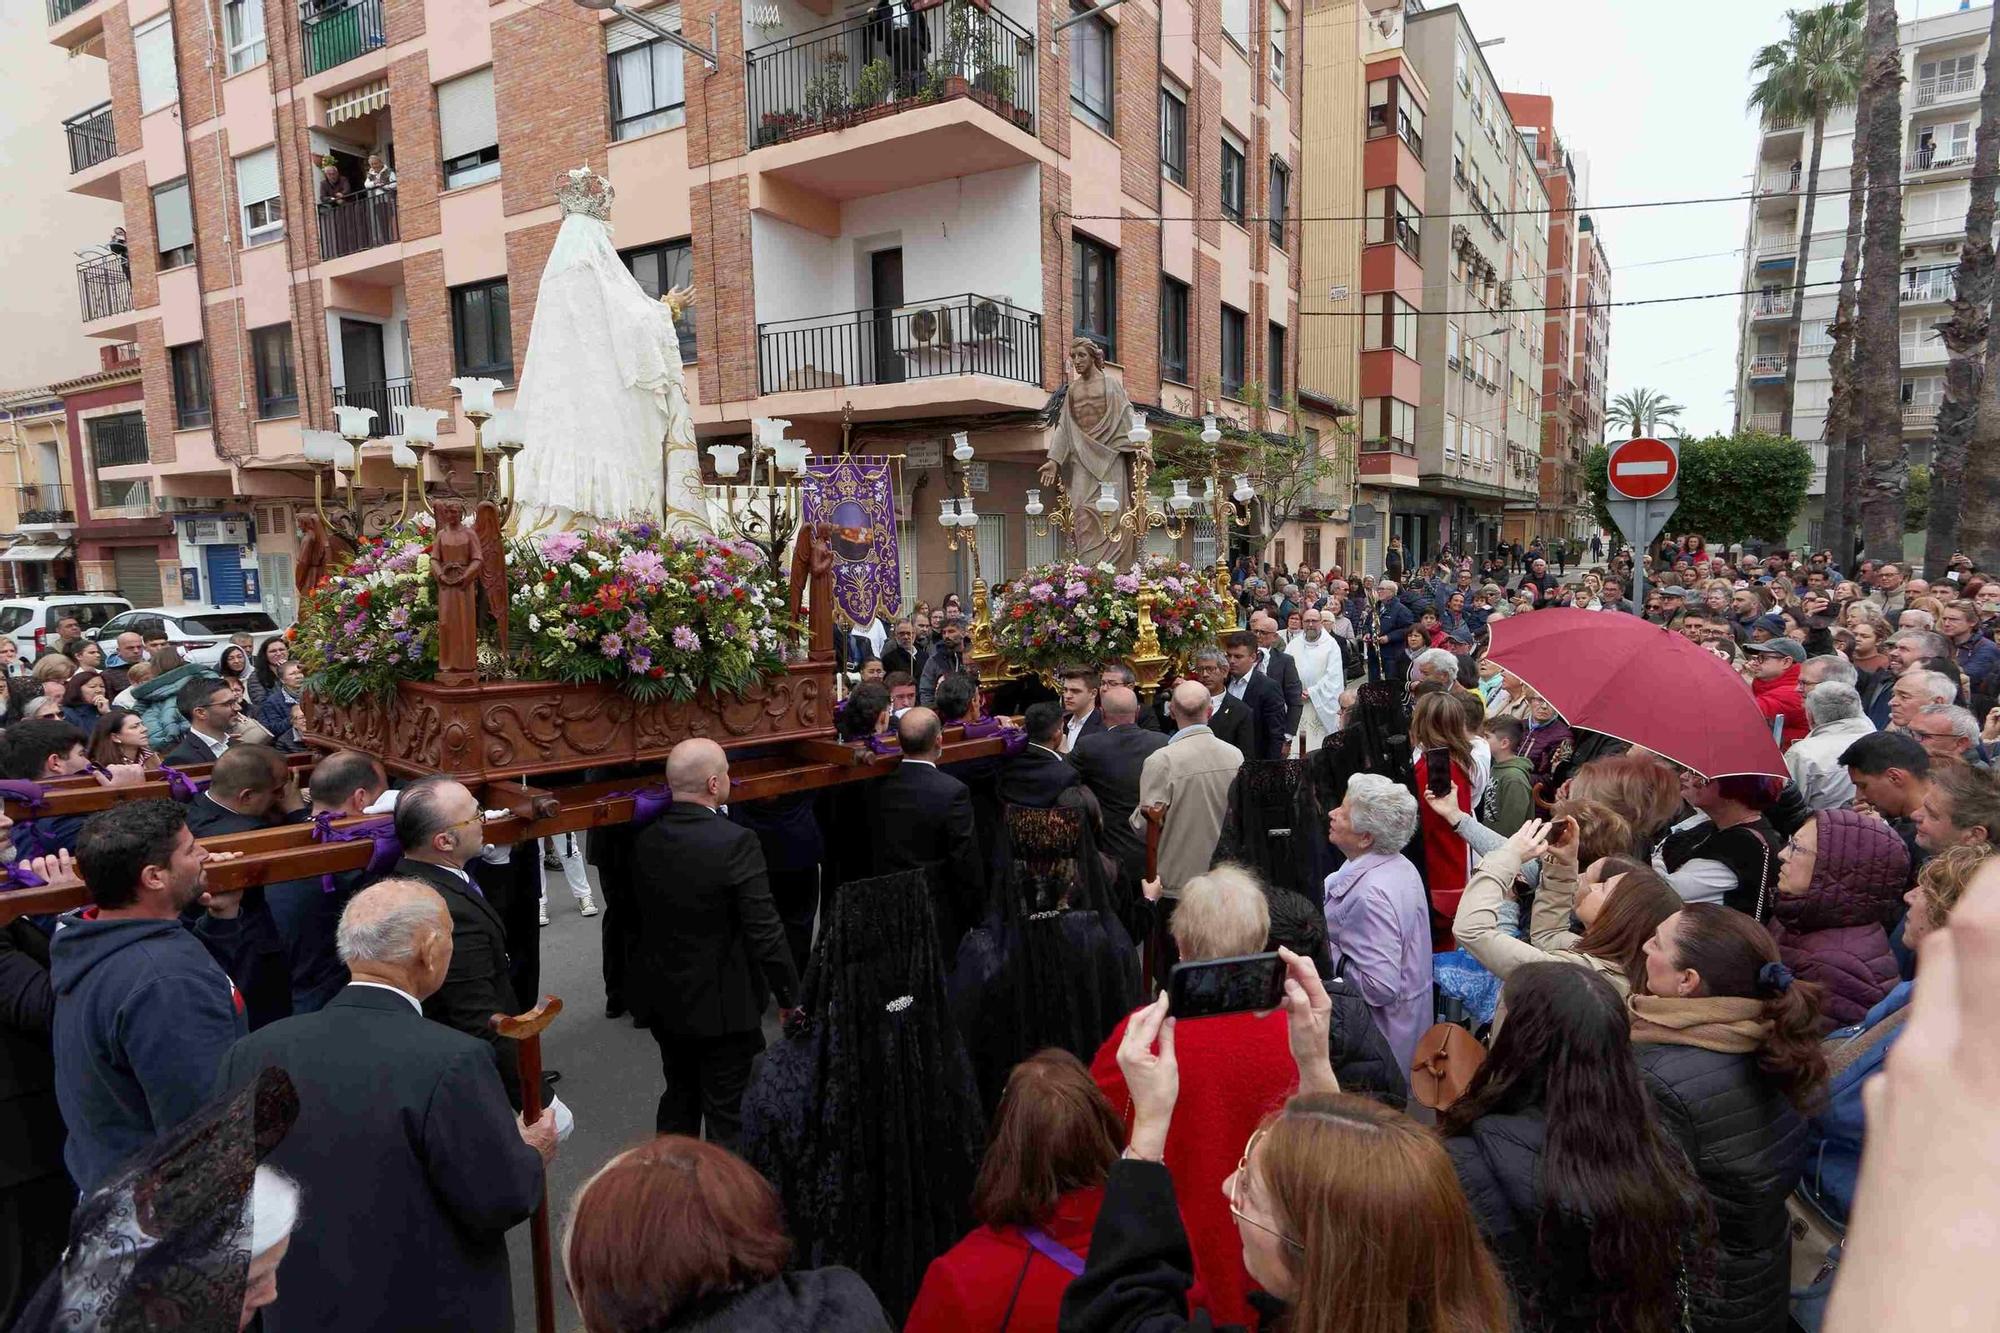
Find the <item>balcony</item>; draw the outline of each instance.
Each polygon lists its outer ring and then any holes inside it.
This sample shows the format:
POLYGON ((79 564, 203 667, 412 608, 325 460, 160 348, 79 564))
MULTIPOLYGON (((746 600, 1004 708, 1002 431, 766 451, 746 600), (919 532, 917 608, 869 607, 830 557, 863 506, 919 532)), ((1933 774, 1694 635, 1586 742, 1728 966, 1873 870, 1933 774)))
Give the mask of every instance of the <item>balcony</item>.
POLYGON ((1918 81, 1914 86, 1912 101, 1914 107, 1920 108, 1957 100, 1977 93, 1979 85, 1978 73, 1970 71, 1950 76, 1918 81))
POLYGON ((1927 431, 1934 428, 1939 408, 1938 404, 1907 404, 1902 405, 1902 422, 1904 431, 1927 431))
POLYGON ((306 74, 315 75, 382 47, 385 43, 382 0, 303 0, 300 10, 301 35, 306 74))
MULTIPOLYGON (((981 377, 1030 386, 1029 394, 995 394, 965 386, 969 403, 1041 399, 1041 315, 971 293, 886 308, 759 324, 759 389, 766 395, 901 384, 954 377, 981 377)), ((954 391, 939 385, 943 398, 954 391)))
POLYGON ((1778 234, 1760 235, 1754 243, 1757 261, 1760 265, 1795 262, 1797 249, 1797 239, 1788 232, 1778 234))
POLYGON ((143 465, 149 462, 149 450, 142 412, 124 414, 90 419, 88 428, 93 468, 99 470, 109 468, 143 465))
POLYGON ((1755 412, 1744 415, 1743 422, 1744 428, 1749 431, 1770 434, 1778 434, 1783 428, 1783 414, 1779 412, 1755 412))
POLYGON ((1939 272, 1933 271, 1918 278, 1906 274, 1899 291, 1899 301, 1903 304, 1931 304, 1950 303, 1955 297, 1955 280, 1951 271, 1939 272))
POLYGON ((330 261, 399 240, 396 186, 362 191, 337 202, 318 204, 319 250, 321 261, 330 261))
POLYGON ((1972 144, 1968 141, 1961 145, 1926 146, 1915 149, 1906 155, 1904 169, 1906 173, 1921 173, 1969 167, 1973 160, 1972 144))
POLYGON ((1786 372, 1787 359, 1784 353, 1757 353, 1750 358, 1749 373, 1751 379, 1782 379, 1786 372))
POLYGON ((75 518, 67 493, 67 488, 60 484, 37 483, 18 486, 19 527, 24 530, 74 526, 75 518))
POLYGON ((1757 192, 1761 195, 1784 195, 1797 193, 1801 185, 1801 173, 1797 168, 1787 170, 1767 171, 1760 174, 1757 192))
POLYGON ((114 157, 117 152, 110 102, 105 103, 63 121, 69 152, 71 174, 75 174, 114 157))
POLYGON ((126 261, 115 255, 106 255, 79 263, 77 270, 81 316, 85 324, 130 312, 133 308, 130 277, 126 261))
POLYGON ((398 421, 393 412, 393 408, 414 406, 412 380, 408 376, 375 383, 361 383, 334 387, 335 405, 373 409, 376 414, 367 432, 371 438, 383 438, 399 430, 398 421))
POLYGON ((1793 309, 1792 292, 1780 292, 1778 293, 1760 293, 1752 302, 1751 317, 1758 320, 1789 317, 1793 309))
POLYGON ((84 8, 91 0, 47 0, 47 16, 49 24, 55 24, 84 8))

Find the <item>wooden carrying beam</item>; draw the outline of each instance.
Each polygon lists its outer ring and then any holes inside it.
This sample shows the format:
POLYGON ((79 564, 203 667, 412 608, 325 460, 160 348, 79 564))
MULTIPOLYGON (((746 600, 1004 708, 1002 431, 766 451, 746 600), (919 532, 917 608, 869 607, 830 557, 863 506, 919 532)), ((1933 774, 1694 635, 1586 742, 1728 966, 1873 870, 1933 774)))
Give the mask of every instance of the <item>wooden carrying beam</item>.
MULTIPOLYGON (((44 803, 40 809, 31 811, 26 803, 10 798, 5 801, 5 813, 16 822, 39 816, 87 815, 130 800, 171 798, 170 786, 163 777, 128 786, 106 786, 93 775, 87 773, 41 783, 44 803)), ((315 753, 304 753, 285 756, 289 768, 302 778, 322 756, 315 753)), ((175 770, 194 780, 205 780, 211 775, 213 764, 189 766, 175 770)))

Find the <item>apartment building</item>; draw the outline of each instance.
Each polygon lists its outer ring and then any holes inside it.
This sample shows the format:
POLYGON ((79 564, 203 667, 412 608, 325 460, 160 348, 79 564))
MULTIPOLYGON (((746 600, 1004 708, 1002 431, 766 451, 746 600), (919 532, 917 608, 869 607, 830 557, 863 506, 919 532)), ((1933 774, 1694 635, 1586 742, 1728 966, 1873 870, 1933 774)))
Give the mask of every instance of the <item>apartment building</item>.
POLYGON ((8 539, 0 554, 0 592, 23 595, 72 590, 77 586, 71 539, 75 520, 70 496, 67 430, 61 393, 49 385, 0 393, 0 535, 8 539))
MULTIPOLYGON (((146 461, 95 467, 91 481, 146 482, 155 511, 173 521, 182 577, 164 596, 243 601, 289 584, 295 512, 312 487, 298 432, 332 426, 335 403, 372 407, 386 436, 402 403, 453 410, 430 469, 464 469, 472 437, 447 381, 484 374, 511 384, 528 343, 538 279, 560 222, 553 196, 561 172, 588 163, 617 188, 614 231, 627 266, 648 290, 695 285, 681 346, 702 444, 742 440, 753 417, 781 417, 816 450, 901 454, 907 591, 970 583, 966 552, 948 552, 934 502, 971 486, 984 576, 1009 574, 1055 547, 1020 517, 1076 336, 1097 341, 1135 404, 1196 418, 1208 399, 1237 424, 1287 431, 1297 298, 1290 200, 1299 140, 1289 98, 1302 73, 1289 10, 1278 0, 1133 0, 1057 31, 1073 11, 1050 0, 838 5, 832 0, 688 0, 641 11, 702 51, 690 55, 638 23, 552 0, 48 0, 51 41, 109 65, 110 104, 73 115, 71 189, 123 201, 128 253, 87 260, 77 275, 87 335, 138 341, 144 374, 146 461), (963 473, 946 461, 945 439, 968 431, 977 457, 963 473)), ((393 494, 396 481, 384 446, 364 451, 363 487, 393 494)))
MULTIPOLYGON (((1745 297, 1739 321, 1737 428, 1788 434, 1811 447, 1816 467, 1805 507, 1789 541, 1818 546, 1822 525, 1825 455, 1823 432, 1832 387, 1828 359, 1848 210, 1855 120, 1850 106, 1828 116, 1812 238, 1799 235, 1811 127, 1802 123, 1762 126, 1758 136, 1743 269, 1745 297), (1788 332, 1795 267, 1807 264, 1796 372, 1787 396, 1788 332)), ((1946 351, 1933 326, 1947 318, 1972 182, 1973 144, 1990 7, 1913 19, 1900 24, 1899 40, 1903 66, 1901 322, 1900 352, 1904 439, 1912 466, 1927 464, 1938 408, 1943 400, 1946 351)))

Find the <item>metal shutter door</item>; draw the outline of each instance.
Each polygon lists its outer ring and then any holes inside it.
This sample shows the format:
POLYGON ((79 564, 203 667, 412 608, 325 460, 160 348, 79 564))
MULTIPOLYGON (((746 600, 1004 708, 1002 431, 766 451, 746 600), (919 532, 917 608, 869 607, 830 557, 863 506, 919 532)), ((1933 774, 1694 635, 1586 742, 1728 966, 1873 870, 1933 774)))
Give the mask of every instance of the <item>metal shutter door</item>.
POLYGON ((159 606, 162 601, 162 586, 155 547, 113 547, 111 553, 117 592, 137 608, 159 606))

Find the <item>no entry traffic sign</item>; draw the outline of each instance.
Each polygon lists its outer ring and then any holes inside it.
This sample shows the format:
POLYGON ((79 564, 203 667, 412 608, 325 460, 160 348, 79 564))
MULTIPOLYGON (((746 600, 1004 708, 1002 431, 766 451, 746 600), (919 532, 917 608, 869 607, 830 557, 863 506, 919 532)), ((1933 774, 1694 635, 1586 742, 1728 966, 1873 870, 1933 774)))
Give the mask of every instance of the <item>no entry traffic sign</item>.
POLYGON ((1655 499, 1671 493, 1678 479, 1678 454, 1674 446, 1655 438, 1639 437, 1613 443, 1610 448, 1608 463, 1608 479, 1611 492, 1628 499, 1639 500, 1655 499))

